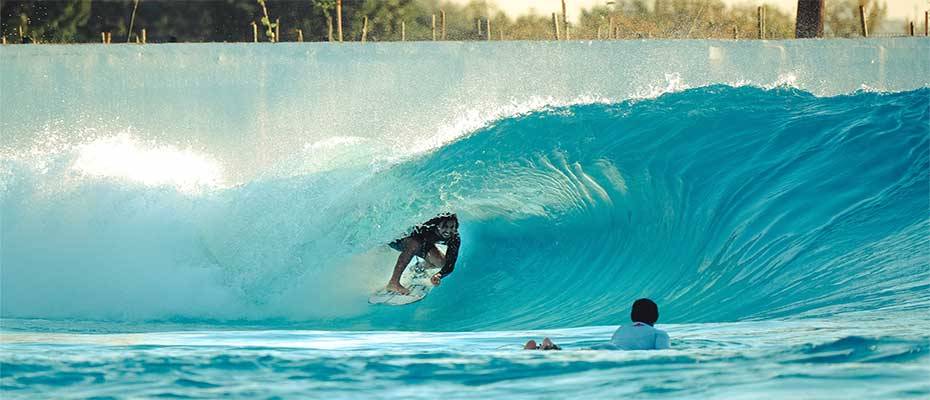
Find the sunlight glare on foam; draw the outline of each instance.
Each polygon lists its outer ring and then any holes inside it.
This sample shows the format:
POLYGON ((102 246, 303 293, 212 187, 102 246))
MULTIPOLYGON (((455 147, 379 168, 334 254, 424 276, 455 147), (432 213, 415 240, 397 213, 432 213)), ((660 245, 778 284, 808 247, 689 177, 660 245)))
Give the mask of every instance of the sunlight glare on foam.
POLYGON ((113 137, 100 139, 77 147, 78 156, 73 165, 73 169, 90 176, 121 178, 152 186, 170 185, 183 192, 194 193, 207 188, 215 188, 222 185, 222 170, 218 162, 206 155, 189 150, 183 150, 169 146, 154 146, 139 142, 126 134, 113 137))

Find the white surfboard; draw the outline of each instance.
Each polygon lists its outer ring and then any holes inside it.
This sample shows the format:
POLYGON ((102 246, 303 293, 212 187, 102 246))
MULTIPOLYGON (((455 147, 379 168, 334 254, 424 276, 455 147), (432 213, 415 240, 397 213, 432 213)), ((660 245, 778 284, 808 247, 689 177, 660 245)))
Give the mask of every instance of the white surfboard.
POLYGON ((430 281, 431 274, 424 269, 422 263, 426 262, 420 261, 407 269, 401 279, 401 284, 411 291, 407 296, 390 291, 383 287, 372 294, 368 300, 370 304, 379 304, 392 305, 396 306, 410 304, 421 300, 427 296, 434 286, 430 281))

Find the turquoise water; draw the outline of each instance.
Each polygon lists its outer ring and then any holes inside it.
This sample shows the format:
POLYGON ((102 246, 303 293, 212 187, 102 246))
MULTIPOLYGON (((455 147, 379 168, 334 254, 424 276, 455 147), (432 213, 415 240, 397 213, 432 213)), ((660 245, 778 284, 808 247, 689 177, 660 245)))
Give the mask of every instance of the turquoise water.
POLYGON ((231 397, 436 398, 613 398, 630 395, 639 398, 868 398, 925 398, 930 388, 925 378, 928 372, 926 324, 919 328, 908 321, 870 318, 857 323, 844 320, 742 322, 663 325, 673 335, 671 351, 594 351, 581 349, 604 341, 613 332, 614 326, 528 331, 497 331, 448 333, 375 331, 325 331, 248 329, 234 331, 162 325, 168 332, 103 334, 93 325, 67 324, 61 328, 98 331, 94 333, 21 333, 15 330, 4 331, 3 397, 163 397, 200 398, 231 397), (523 338, 551 335, 568 350, 560 352, 519 351, 523 338))
POLYGON ((503 398, 614 398, 618 396, 685 398, 923 398, 930 395, 930 320, 930 91, 927 40, 888 39, 876 41, 515 43, 344 46, 310 45, 20 46, 0 47, 0 193, 3 197, 0 289, 0 381, 4 398, 170 397, 503 398), (386 282, 396 253, 383 246, 411 225, 448 209, 460 213, 463 244, 457 271, 420 303, 402 307, 368 306, 367 294, 386 282), (630 302, 648 296, 660 305, 659 327, 670 332, 673 350, 652 352, 592 351, 628 318, 630 302), (523 352, 523 341, 551 337, 565 352, 523 352))

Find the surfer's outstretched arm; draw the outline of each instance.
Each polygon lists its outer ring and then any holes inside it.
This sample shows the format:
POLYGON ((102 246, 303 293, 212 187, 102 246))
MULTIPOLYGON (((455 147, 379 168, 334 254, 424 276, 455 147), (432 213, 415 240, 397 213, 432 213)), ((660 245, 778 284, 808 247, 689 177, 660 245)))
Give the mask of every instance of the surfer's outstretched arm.
POLYGON ((420 243, 415 238, 409 237, 403 240, 404 248, 400 255, 394 268, 392 276, 387 286, 388 290, 396 292, 405 295, 409 294, 409 290, 400 284, 400 279, 405 269, 413 257, 420 245, 420 243))

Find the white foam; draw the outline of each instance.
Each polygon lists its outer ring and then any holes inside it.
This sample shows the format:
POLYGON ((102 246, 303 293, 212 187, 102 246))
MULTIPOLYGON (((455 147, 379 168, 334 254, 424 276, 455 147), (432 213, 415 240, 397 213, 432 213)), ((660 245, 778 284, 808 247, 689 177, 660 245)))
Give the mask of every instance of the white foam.
POLYGON ((779 74, 778 76, 774 81, 767 83, 756 82, 749 79, 739 79, 734 81, 723 83, 724 85, 736 88, 743 87, 755 87, 767 90, 771 90, 781 88, 787 88, 802 89, 798 82, 798 78, 797 74, 793 72, 779 74))
MULTIPOLYGON (((500 120, 556 108, 593 104, 608 104, 631 100, 634 101, 655 99, 666 94, 681 92, 696 88, 705 87, 710 85, 692 85, 685 82, 680 73, 664 73, 664 81, 640 87, 625 97, 609 97, 595 93, 587 94, 568 99, 561 99, 551 96, 535 96, 522 100, 512 99, 510 103, 499 107, 486 103, 487 109, 471 108, 459 113, 446 123, 437 127, 434 135, 422 140, 418 140, 411 146, 405 147, 404 152, 380 159, 375 162, 398 163, 418 155, 429 152, 465 137, 500 120)), ((779 74, 775 81, 768 83, 758 83, 745 79, 723 84, 733 87, 751 86, 767 90, 790 87, 799 88, 797 75, 792 72, 779 74)), ((358 140, 350 140, 340 137, 336 144, 358 143, 358 140)))
POLYGON ((799 88, 797 75, 794 73, 784 73, 779 75, 775 82, 767 85, 760 86, 765 89, 786 88, 799 88))
POLYGON ((223 186, 223 172, 219 163, 208 155, 189 149, 180 149, 172 146, 144 143, 126 134, 121 134, 113 137, 99 139, 76 147, 77 156, 72 165, 73 169, 85 175, 125 179, 151 186, 161 186, 166 185, 176 187, 180 192, 192 193, 208 188, 217 188, 223 186))
POLYGON ((354 145, 369 140, 365 138, 356 136, 333 136, 326 139, 305 144, 303 149, 308 152, 325 151, 341 147, 354 145))
POLYGON ((665 83, 652 84, 638 89, 628 97, 632 100, 654 99, 665 94, 679 92, 692 88, 689 84, 684 83, 679 73, 667 73, 665 76, 665 83))
POLYGON ((415 156, 432 151, 469 135, 498 121, 549 109, 590 104, 607 104, 620 101, 620 99, 615 99, 595 94, 587 94, 566 100, 550 96, 533 96, 525 100, 511 99, 510 103, 502 106, 494 106, 485 104, 486 108, 471 108, 458 113, 449 120, 436 128, 435 134, 424 140, 418 140, 410 146, 405 148, 405 152, 387 157, 379 161, 384 161, 390 164, 401 162, 415 156))
POLYGON ((591 104, 607 104, 616 103, 627 100, 635 100, 654 99, 664 94, 679 92, 690 89, 691 85, 685 84, 679 73, 672 73, 664 75, 664 81, 639 88, 633 93, 623 98, 614 98, 595 93, 590 93, 567 99, 561 99, 551 96, 533 96, 523 100, 511 99, 510 103, 502 106, 488 105, 484 108, 472 108, 459 113, 448 122, 437 127, 436 134, 425 140, 418 141, 408 148, 408 152, 389 158, 389 162, 397 162, 413 156, 428 152, 460 139, 499 120, 516 117, 549 109, 591 104))

